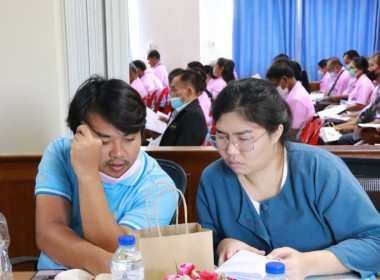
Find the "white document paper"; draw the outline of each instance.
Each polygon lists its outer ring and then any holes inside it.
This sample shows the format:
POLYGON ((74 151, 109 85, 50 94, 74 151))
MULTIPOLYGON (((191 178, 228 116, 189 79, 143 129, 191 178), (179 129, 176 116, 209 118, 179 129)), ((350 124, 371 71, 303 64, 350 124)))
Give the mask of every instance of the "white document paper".
POLYGON ((319 135, 321 139, 325 142, 337 141, 342 135, 341 133, 336 130, 332 127, 322 127, 320 130, 320 135, 319 135))
POLYGON ((326 94, 318 92, 317 92, 314 92, 310 93, 310 96, 314 104, 317 101, 324 99, 324 95, 326 94))
POLYGON ((331 121, 337 120, 340 121, 347 121, 351 118, 349 117, 343 117, 339 115, 329 114, 325 114, 324 117, 325 119, 329 119, 331 121))
MULTIPOLYGON (((167 127, 167 123, 163 122, 164 121, 159 120, 159 114, 155 113, 154 111, 147 107, 146 108, 146 114, 147 112, 146 119, 146 129, 162 134, 163 134, 167 127)), ((166 116, 165 114, 161 113, 161 115, 165 115, 166 116)))
POLYGON ((214 272, 220 273, 225 272, 226 276, 231 277, 235 279, 243 280, 261 279, 266 275, 265 268, 267 262, 274 261, 268 259, 264 256, 245 250, 239 250, 235 255, 220 266, 214 272))
POLYGON ((346 106, 344 105, 338 105, 331 108, 327 109, 326 109, 322 111, 316 113, 318 114, 320 118, 325 118, 326 115, 336 115, 346 110, 346 106))
POLYGON ((368 128, 380 128, 380 124, 376 123, 359 123, 358 125, 359 127, 368 128))

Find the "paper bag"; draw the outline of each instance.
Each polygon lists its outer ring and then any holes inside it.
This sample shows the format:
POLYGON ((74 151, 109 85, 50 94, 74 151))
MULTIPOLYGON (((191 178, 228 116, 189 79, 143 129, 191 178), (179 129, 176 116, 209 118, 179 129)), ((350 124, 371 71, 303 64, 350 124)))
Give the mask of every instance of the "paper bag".
MULTIPOLYGON (((213 251, 212 230, 202 228, 198 223, 187 223, 187 208, 185 199, 181 191, 175 188, 171 188, 162 191, 157 194, 155 204, 155 212, 157 217, 157 198, 162 192, 169 191, 178 191, 182 197, 183 201, 185 216, 185 224, 178 224, 178 207, 177 210, 177 223, 174 225, 151 227, 142 230, 132 231, 136 235, 137 243, 137 247, 141 252, 144 260, 145 280, 159 280, 170 274, 177 274, 176 268, 182 263, 187 262, 193 263, 198 270, 214 271, 213 256, 213 251)), ((148 217, 149 224, 151 225, 150 221, 148 217)), ((159 221, 156 219, 157 225, 159 221)))

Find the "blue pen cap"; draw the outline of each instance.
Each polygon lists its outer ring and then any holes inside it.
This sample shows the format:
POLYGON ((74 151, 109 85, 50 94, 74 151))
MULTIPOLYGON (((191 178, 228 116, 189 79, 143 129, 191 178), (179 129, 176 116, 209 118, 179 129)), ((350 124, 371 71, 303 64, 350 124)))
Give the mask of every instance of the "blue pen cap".
POLYGON ((284 274, 285 272, 285 267, 284 263, 280 262, 268 262, 266 265, 266 273, 273 274, 284 274))
POLYGON ((134 245, 135 243, 135 236, 131 235, 123 235, 119 237, 118 241, 119 245, 123 246, 134 245))

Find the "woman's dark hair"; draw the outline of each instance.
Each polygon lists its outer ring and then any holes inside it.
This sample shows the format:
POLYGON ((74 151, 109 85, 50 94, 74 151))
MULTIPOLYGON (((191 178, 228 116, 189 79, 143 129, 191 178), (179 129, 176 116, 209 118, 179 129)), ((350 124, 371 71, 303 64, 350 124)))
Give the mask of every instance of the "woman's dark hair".
POLYGON ((205 83, 206 78, 205 74, 202 70, 198 68, 193 68, 195 69, 184 70, 177 75, 180 76, 180 81, 186 83, 190 83, 193 87, 197 95, 200 95, 206 88, 206 81, 205 83))
POLYGON ((235 64, 232 60, 224 58, 219 58, 216 63, 219 67, 223 67, 222 76, 223 80, 227 83, 228 83, 231 81, 235 80, 234 74, 234 70, 235 64))
POLYGON ((69 111, 67 119, 67 123, 72 132, 75 133, 78 126, 84 122, 88 122, 89 113, 94 113, 98 114, 106 121, 127 135, 143 131, 145 126, 146 108, 141 98, 140 94, 125 82, 118 79, 107 79, 97 76, 92 76, 80 86, 69 106, 69 111))
POLYGON ((212 105, 212 113, 215 123, 217 123, 221 116, 226 113, 235 112, 248 121, 253 122, 266 129, 269 134, 275 132, 281 123, 283 126, 283 133, 280 139, 281 143, 284 144, 286 140, 290 139, 290 132, 292 121, 292 114, 290 108, 284 99, 279 94, 274 86, 267 81, 260 79, 248 78, 229 83, 220 93, 212 105))
POLYGON ((187 64, 187 68, 191 69, 196 68, 204 69, 203 68, 203 64, 201 62, 197 61, 192 61, 187 64))
POLYGON ((204 66, 203 68, 206 75, 208 74, 211 75, 212 78, 216 78, 215 77, 213 74, 213 67, 210 65, 204 65, 204 66))
POLYGON ((271 65, 266 74, 267 79, 271 79, 280 80, 282 77, 295 78, 295 74, 292 66, 289 60, 279 60, 271 65))
POLYGON ((147 69, 146 65, 143 61, 139 60, 135 60, 131 62, 137 67, 137 68, 143 70, 141 71, 145 71, 147 69))
POLYGON ((327 65, 327 60, 325 59, 323 59, 318 62, 318 66, 321 68, 325 68, 327 65))
POLYGON ((276 62, 277 60, 284 59, 289 60, 289 56, 283 53, 281 53, 277 55, 273 58, 273 62, 276 62))
POLYGON ((369 63, 366 57, 362 56, 360 57, 355 57, 352 62, 357 69, 362 70, 364 74, 366 74, 368 73, 369 63))

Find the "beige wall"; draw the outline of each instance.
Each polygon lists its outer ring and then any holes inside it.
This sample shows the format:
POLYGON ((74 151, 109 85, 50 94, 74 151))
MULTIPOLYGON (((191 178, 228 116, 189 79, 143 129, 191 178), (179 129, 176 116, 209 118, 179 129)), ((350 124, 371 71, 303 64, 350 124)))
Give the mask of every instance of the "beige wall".
POLYGON ((65 80, 65 71, 62 35, 62 9, 60 0, 0 0, 0 82, 0 154, 38 154, 42 153, 50 141, 66 132, 63 117, 66 113, 65 80))

